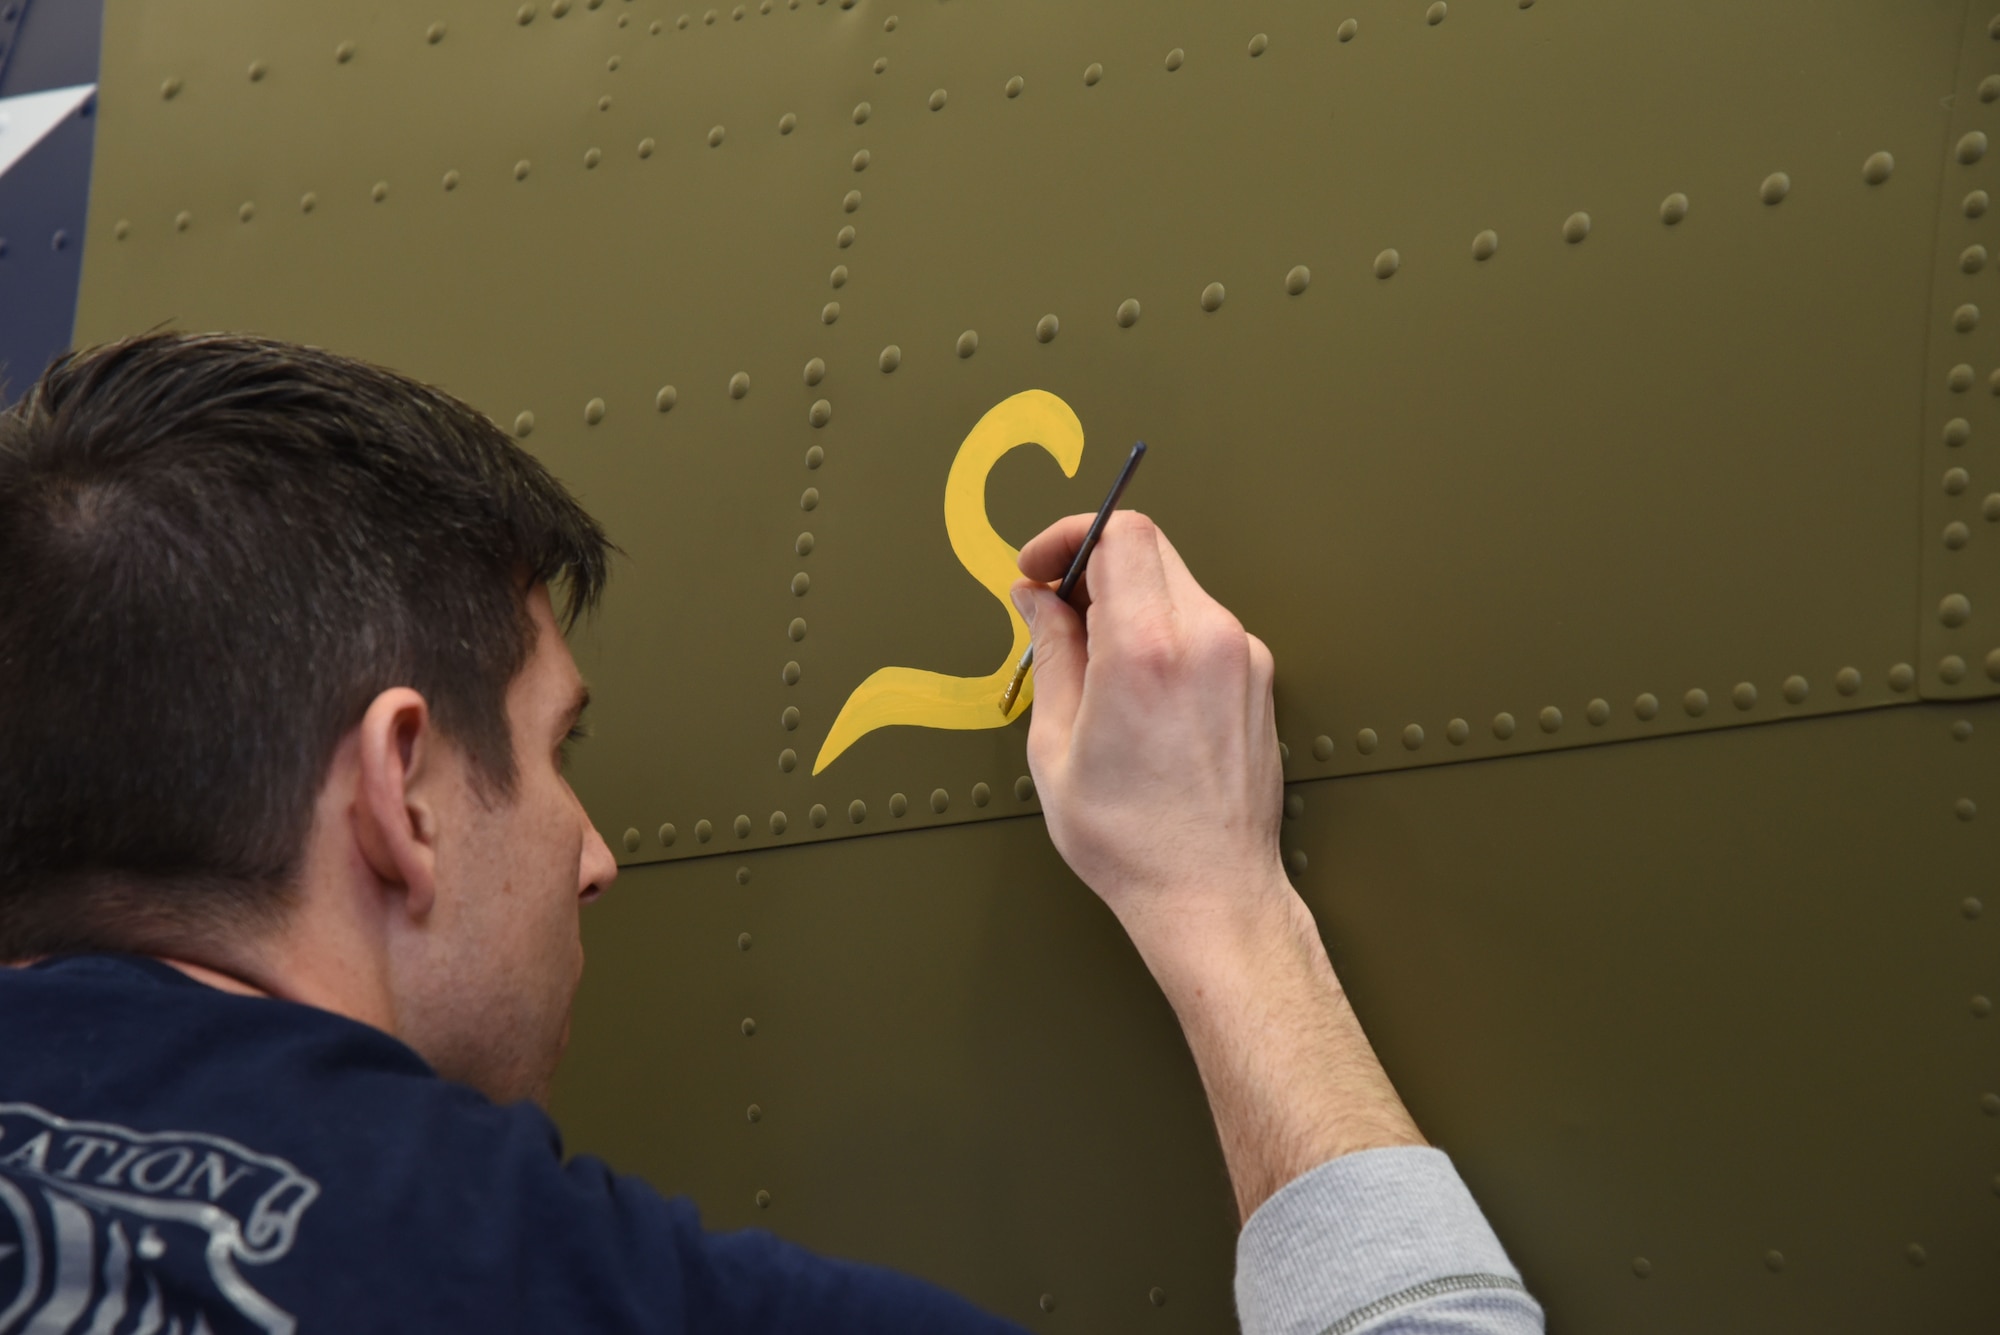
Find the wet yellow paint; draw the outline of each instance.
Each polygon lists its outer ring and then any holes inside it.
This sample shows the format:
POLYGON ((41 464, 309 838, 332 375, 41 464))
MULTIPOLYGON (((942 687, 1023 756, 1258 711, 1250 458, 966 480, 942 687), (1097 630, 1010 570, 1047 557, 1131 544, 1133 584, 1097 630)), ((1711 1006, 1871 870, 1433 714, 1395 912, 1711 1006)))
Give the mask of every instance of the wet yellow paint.
POLYGON ((956 677, 911 667, 885 667, 871 674, 848 696, 812 767, 817 775, 864 735, 878 728, 900 725, 948 729, 979 729, 1005 726, 1028 708, 1034 694, 1032 673, 1011 710, 1001 714, 997 705, 1031 639, 1008 592, 1018 578, 1017 551, 995 532, 985 512, 986 480, 1000 459, 1022 445, 1037 444, 1055 459, 1067 476, 1075 477, 1085 443, 1079 418, 1062 399, 1043 390, 1027 390, 1007 398, 984 415, 960 445, 947 478, 944 497, 945 522, 952 549, 965 569, 998 600, 1010 621, 1014 640, 994 672, 984 677, 956 677))

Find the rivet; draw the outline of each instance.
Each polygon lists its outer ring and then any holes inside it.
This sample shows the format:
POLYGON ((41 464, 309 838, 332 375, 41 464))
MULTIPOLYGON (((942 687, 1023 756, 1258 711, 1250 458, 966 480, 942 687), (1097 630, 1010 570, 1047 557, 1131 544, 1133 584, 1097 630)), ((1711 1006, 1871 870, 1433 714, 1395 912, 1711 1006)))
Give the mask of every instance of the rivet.
POLYGON ((1508 740, 1513 736, 1516 730, 1516 720, 1510 712, 1501 712, 1494 717, 1490 728, 1497 739, 1508 740))
POLYGON ((874 73, 879 75, 885 72, 888 66, 888 61, 886 57, 878 57, 872 67, 874 73))
POLYGON ((1302 875, 1308 868, 1308 859, 1306 853, 1299 849, 1294 849, 1287 855, 1286 860, 1289 869, 1293 875, 1302 875))
POLYGON ((170 100, 177 96, 182 87, 182 81, 177 77, 169 77, 161 84, 161 94, 163 99, 170 100))
POLYGON ((1686 712, 1690 717, 1701 717, 1707 712, 1709 701, 1706 691, 1695 687, 1684 694, 1683 705, 1686 712))
POLYGON ((246 223, 253 221, 255 214, 255 203, 246 201, 239 209, 239 220, 246 223))
POLYGON ((1989 37, 2000 42, 2000 15, 1996 15, 1993 19, 1989 20, 1988 29, 1989 37))
POLYGON ((796 113, 787 112, 781 116, 778 125, 778 130, 782 137, 791 134, 798 124, 796 113))
POLYGON ((754 1036, 757 1030, 756 1023, 753 1018, 746 1017, 741 1023, 739 1027, 743 1035, 747 1037, 754 1036))
POLYGON ((1966 248, 1959 257, 1959 267, 1965 274, 1975 274, 1984 269, 1988 256, 1984 247, 1976 244, 1966 248))
POLYGON ((1052 1313, 1056 1307, 1056 1300, 1052 1294, 1044 1293, 1039 1298, 1038 1305, 1043 1313, 1052 1313))
POLYGON ((659 842, 665 847, 671 847, 677 839, 677 828, 671 823, 662 823, 656 832, 659 842))
POLYGON ((628 852, 635 852, 639 849, 642 838, 639 830, 635 828, 628 828, 624 833, 622 841, 624 846, 628 852))
POLYGON ((1961 903, 1960 907, 1962 915, 1969 920, 1977 920, 1983 912, 1983 903, 1978 897, 1966 897, 1961 903))
POLYGON ((1164 64, 1167 71, 1174 72, 1181 68, 1185 59, 1184 49, 1176 47, 1167 54, 1164 64))
POLYGON ((1760 188, 1760 197, 1766 205, 1775 205, 1782 201, 1789 193, 1791 182, 1789 176, 1783 172, 1775 172, 1765 178, 1760 188))
POLYGON ((791 773, 796 769, 797 761, 797 755, 795 749, 787 748, 781 751, 778 762, 781 773, 791 773))
POLYGON ((892 794, 889 803, 889 810, 892 817, 901 818, 906 814, 908 807, 907 798, 902 792, 892 794))
POLYGON ((1290 754, 1289 746, 1281 741, 1279 747, 1281 764, 1289 764, 1290 754))
POLYGON ((848 810, 848 817, 851 823, 858 824, 865 822, 867 815, 866 803, 859 799, 855 799, 850 804, 848 810))
POLYGON ((1969 719, 1960 719, 1953 722, 1951 731, 1954 739, 1960 741, 1969 740, 1973 734, 1973 725, 1969 719))
POLYGON ((607 94, 599 98, 597 105, 600 111, 607 111, 611 108, 613 101, 611 95, 607 94))
POLYGON ((849 271, 845 265, 838 265, 830 271, 829 278, 830 286, 837 290, 844 287, 849 277, 849 271))
POLYGON ((936 788, 930 796, 930 805, 934 813, 941 814, 945 813, 949 806, 949 794, 944 788, 936 788))
POLYGON ((1804 702, 1809 694, 1809 682, 1801 675, 1793 675, 1786 678, 1782 686, 1782 693, 1787 702, 1796 705, 1804 702))
POLYGON ((1989 75, 1978 85, 1978 95, 1981 102, 1990 103, 2000 99, 2000 75, 1989 75))
POLYGON ((1963 393, 1971 387, 1975 377, 1974 369, 1969 365, 1961 363, 1953 367, 1947 375, 1947 386, 1953 393, 1963 393))
POLYGON ((1986 1092, 1980 1097, 1980 1105, 1983 1112, 1990 1116, 2000 1116, 2000 1093, 1986 1092))
POLYGON ((1552 734, 1560 730, 1564 722, 1564 717, 1560 709, 1554 706, 1547 706, 1540 711, 1538 719, 1539 725, 1542 731, 1552 734))
POLYGON ((712 839, 714 830, 711 822, 706 819, 697 820, 695 831, 697 842, 706 843, 712 839))
POLYGON ((1437 0, 1436 4, 1424 11, 1424 21, 1434 28, 1439 24, 1444 22, 1445 8, 1444 0, 1437 0))
POLYGON ((1784 1255, 1779 1251, 1774 1249, 1766 1252, 1763 1259, 1767 1269, 1774 1273, 1782 1272, 1785 1267, 1786 1261, 1784 1255))
POLYGON ((807 632, 807 624, 803 618, 796 618, 789 624, 787 632, 789 638, 794 642, 802 642, 807 632))
POLYGON ((1295 296, 1303 294, 1309 286, 1311 279, 1311 272, 1304 264, 1292 268, 1285 277, 1285 289, 1288 294, 1295 296))
POLYGON ((378 203, 384 202, 388 196, 389 188, 386 181, 377 181, 371 189, 371 198, 378 203))
POLYGON ((661 35, 664 26, 660 20, 653 20, 649 25, 648 30, 650 35, 656 36, 661 35))
POLYGON ((518 24, 525 26, 531 23, 535 15, 535 6, 524 4, 517 9, 516 18, 518 24))
POLYGON ((1218 282, 1212 282, 1205 287, 1200 296, 1200 305, 1203 310, 1211 313, 1219 309, 1223 305, 1226 295, 1224 286, 1218 282))
POLYGON ((1608 702, 1601 698, 1594 698, 1587 703, 1585 714, 1588 722, 1594 726, 1602 726, 1608 722, 1611 711, 1608 702))
POLYGON ((746 814, 740 814, 733 820, 733 829, 739 839, 746 838, 752 833, 752 822, 746 814))
POLYGON ((1005 96, 1011 99, 1019 97, 1025 86, 1023 77, 1017 75, 1009 78, 1004 87, 1005 96))
POLYGON ((1952 467, 1943 474, 1942 487, 1947 495, 1959 495, 1965 491, 1969 483, 1969 474, 1963 467, 1952 467))
POLYGON ((584 159, 585 169, 593 169, 602 161, 602 152, 593 146, 585 152, 584 159))
POLYGON ((1955 151, 1955 155, 1958 162, 1965 165, 1970 165, 1981 160, 1985 154, 1988 146, 1987 136, 1982 132, 1976 130, 1967 133, 1958 140, 1955 151))
POLYGON ((724 142, 726 130, 724 126, 718 125, 711 128, 707 136, 707 141, 710 147, 718 147, 724 142))
POLYGON ((1836 690, 1843 696, 1852 696, 1858 692, 1862 683, 1862 677, 1858 669, 1848 665, 1837 672, 1834 680, 1836 690))
POLYGON ((1969 599, 1961 594, 1954 593, 1946 596, 1939 603, 1939 619, 1947 628, 1957 628, 1963 626, 1972 614, 1969 599))
POLYGON ((852 169, 857 173, 865 170, 871 161, 871 156, 868 150, 864 149, 856 152, 851 161, 852 169))
POLYGON ((129 220, 119 219, 114 227, 114 235, 116 239, 122 241, 128 237, 131 229, 129 220))
MULTIPOLYGON (((740 952, 747 952, 751 949, 753 942, 751 934, 744 932, 739 934, 736 943, 740 952)), ((755 1121, 758 1117, 752 1116, 750 1120, 755 1121)), ((754 1111, 756 1105, 750 1105, 754 1111)))
POLYGON ((1058 317, 1052 313, 1043 316, 1037 323, 1035 330, 1035 336, 1038 341, 1045 344, 1052 341, 1058 335, 1060 324, 1058 317))
POLYGON ((516 162, 513 172, 514 178, 518 181, 526 181, 532 167, 529 160, 523 159, 516 162))
POLYGON ((455 190, 461 179, 460 174, 456 169, 445 172, 441 181, 442 188, 447 192, 455 190))
POLYGON ((989 804, 991 797, 991 790, 983 781, 975 784, 971 792, 972 801, 976 807, 984 807, 989 804))
POLYGON ((616 56, 611 56, 606 63, 606 68, 608 72, 616 72, 620 67, 620 59, 616 56))
POLYGON ((267 74, 268 68, 262 60, 255 60, 249 65, 247 71, 249 80, 253 82, 260 82, 267 74))
POLYGON ((1758 690, 1752 682, 1744 681, 1736 684, 1732 691, 1732 702, 1739 711, 1748 711, 1756 706, 1758 699, 1758 690))
POLYGON ((801 715, 799 709, 795 706, 787 706, 781 713, 781 726, 788 731, 796 730, 799 726, 801 721, 801 715))
POLYGON ((1943 544, 1950 550, 1960 550, 1969 542, 1970 530, 1963 522, 1953 521, 1943 529, 1943 544))
POLYGON ((550 9, 552 16, 559 19, 565 17, 570 9, 569 0, 553 0, 550 9))
MULTIPOLYGON (((808 555, 814 550, 815 542, 813 534, 809 531, 801 533, 795 541, 795 552, 802 557, 808 555)), ((808 454, 808 467, 819 466, 812 456, 820 450, 816 445, 808 454)), ((788 666, 791 681, 795 681, 797 676, 796 663, 788 666)))
POLYGON ((1958 819, 1969 822, 1974 819, 1977 813, 1976 803, 1971 798, 1960 798, 1954 802, 1954 812, 1958 819))
POLYGON ((977 331, 965 330, 958 338, 956 342, 956 354, 962 359, 970 358, 977 350, 979 342, 977 331))
POLYGON ((1248 53, 1250 57, 1255 58, 1260 56, 1268 49, 1269 41, 1268 36, 1263 33, 1258 33, 1251 38, 1248 44, 1248 53))
POLYGON ((892 15, 885 18, 884 25, 884 32, 894 32, 898 24, 898 20, 897 16, 892 15))
POLYGON ((1140 303, 1135 299, 1127 299, 1118 306, 1115 317, 1119 326, 1123 328, 1129 328, 1136 324, 1140 317, 1141 311, 1140 303))
POLYGON ((534 414, 530 411, 523 411, 517 415, 514 424, 514 432, 517 437, 524 438, 532 433, 535 423, 534 414))
POLYGON ((1419 724, 1411 723, 1404 728, 1402 735, 1403 744, 1407 749, 1413 751, 1419 749, 1425 741, 1425 731, 1419 724))
POLYGON ((335 48, 335 57, 337 62, 345 64, 351 61, 356 52, 355 42, 350 41, 343 41, 335 48))
POLYGON ((1988 1018, 1992 1011, 1992 1002, 1987 996, 1975 994, 1969 999, 1969 1008, 1973 1018, 1978 1019, 1988 1018))
POLYGON ((1329 736, 1319 735, 1313 740, 1311 748, 1315 759, 1325 762, 1331 759, 1335 751, 1335 744, 1329 736))
POLYGON ((940 88, 934 90, 930 95, 927 101, 930 110, 935 112, 943 109, 947 101, 947 93, 945 89, 940 88))
POLYGON ((1967 193, 1962 202, 1962 211, 1966 217, 1974 219, 1984 216, 1989 204, 1989 198, 1986 192, 1981 189, 1967 193))
POLYGON ((642 159, 650 158, 656 148, 656 141, 649 137, 641 140, 637 146, 637 154, 642 159))
POLYGON ((1885 151, 1879 151, 1870 155, 1864 162, 1863 171, 1864 180, 1870 185, 1878 185, 1887 181, 1894 171, 1894 160, 1892 155, 1885 151))
POLYGON ((1644 1279, 1652 1274, 1652 1264, 1648 1258, 1641 1256, 1632 1258, 1631 1266, 1634 1276, 1644 1279))
POLYGON ((840 305, 837 301, 824 304, 821 315, 822 323, 828 325, 837 322, 841 311, 840 305))
POLYGON ((858 211, 862 201, 861 191, 852 190, 843 197, 842 206, 844 212, 852 213, 858 211))
MULTIPOLYGON (((803 369, 803 375, 804 383, 809 386, 816 386, 824 379, 826 372, 826 365, 822 358, 814 357, 807 362, 803 369)), ((845 269, 837 269, 836 274, 844 277, 845 269)))
POLYGON ((877 360, 879 368, 884 374, 894 372, 901 364, 902 356, 899 345, 891 345, 885 347, 877 360))
POLYGON ((1167 1300, 1167 1295, 1163 1288, 1156 1286, 1149 1290, 1148 1297, 1150 1303, 1156 1307, 1164 1306, 1167 1300))
POLYGON ((853 123, 857 125, 865 124, 872 114, 872 105, 866 101, 862 101, 854 107, 852 115, 853 123))
POLYGON ((788 816, 782 811, 775 811, 770 815, 769 826, 773 836, 781 836, 786 833, 788 826, 788 816))
POLYGON ((1579 211, 1570 215, 1565 221, 1562 228, 1562 234, 1565 240, 1571 244, 1581 243, 1589 234, 1591 229, 1591 219, 1587 213, 1579 211))
POLYGON ((1103 73, 1103 65, 1094 62, 1087 67, 1084 73, 1083 79, 1085 86, 1094 86, 1101 80, 1103 73))
POLYGON ((1338 40, 1344 43, 1352 40, 1358 32, 1358 22, 1352 17, 1340 23, 1336 33, 1338 40))
POLYGON ((731 398, 739 400, 745 397, 749 391, 750 385, 750 379, 747 372, 740 371, 733 374, 728 383, 728 393, 731 398))
POLYGON ((1454 745, 1463 745, 1469 739, 1470 731, 1469 724, 1462 718, 1453 718, 1448 723, 1446 729, 1446 735, 1449 742, 1454 745))
MULTIPOLYGON (((825 456, 823 448, 815 444, 806 451, 805 462, 809 470, 816 470, 822 466, 825 456)), ((811 550, 810 535, 806 535, 807 539, 805 546, 806 550, 799 553, 803 555, 811 550)))
POLYGON ((1975 304, 1967 303, 1959 306, 1953 314, 1953 327, 1959 332, 1970 332, 1977 327, 1980 317, 1979 309, 1975 304))
POLYGON ((1017 801, 1026 802, 1034 798, 1035 792, 1033 781, 1031 775, 1022 775, 1017 778, 1013 786, 1013 791, 1017 801))
POLYGON ((1927 1253, 1924 1247, 1914 1242, 1905 1247, 1905 1257, 1912 1266, 1919 1267, 1923 1266, 1927 1260, 1927 1253))
POLYGON ((1989 493, 1983 500, 1981 509, 1983 518, 1989 522, 2000 522, 2000 492, 1989 493))
POLYGON ((1989 679, 2000 682, 2000 647, 1989 651, 1984 660, 1984 666, 1989 679))
POLYGON ((1475 261, 1485 261, 1497 253, 1498 243, 1497 233, 1490 229, 1479 232, 1473 240, 1471 253, 1475 261))
POLYGON ((841 228, 837 234, 836 241, 839 248, 850 248, 856 238, 856 229, 851 225, 846 225, 841 228))
POLYGON ((587 425, 595 425, 602 422, 606 412, 606 406, 603 398, 592 398, 586 405, 584 415, 587 425))
POLYGON ((1634 708, 1635 716, 1642 721, 1650 721, 1659 715, 1660 703, 1657 697, 1651 693, 1643 693, 1635 699, 1634 708))
POLYGON ((828 819, 828 812, 826 806, 816 803, 809 811, 809 820, 815 829, 824 827, 828 819))
POLYGON ((1374 272, 1378 279, 1388 279, 1400 269, 1400 254, 1394 249, 1385 249, 1379 253, 1374 262, 1374 272))
POLYGON ((1369 728, 1363 728, 1356 734, 1356 748, 1363 755, 1372 755, 1378 744, 1379 739, 1374 730, 1369 728))
POLYGON ((761 1121, 762 1115, 762 1111, 759 1105, 752 1103, 746 1108, 746 1117, 749 1122, 754 1124, 761 1121))
POLYGON ((1668 195, 1661 204, 1659 214, 1661 221, 1668 226, 1675 226, 1684 220, 1689 210, 1689 200, 1685 193, 1676 192, 1668 195))
POLYGON ((1950 654, 1941 659, 1938 666, 1939 677, 1947 684, 1955 685, 1961 682, 1967 674, 1967 666, 1965 660, 1957 654, 1950 654))
POLYGON ((672 385, 664 385, 655 396, 656 411, 663 413, 670 411, 676 406, 678 397, 676 387, 672 385))
POLYGON ((690 15, 683 14, 677 19, 676 26, 678 30, 686 30, 690 25, 690 15))
POLYGON ((806 572, 796 572, 790 583, 790 587, 794 596, 803 597, 809 592, 811 584, 810 577, 806 572))

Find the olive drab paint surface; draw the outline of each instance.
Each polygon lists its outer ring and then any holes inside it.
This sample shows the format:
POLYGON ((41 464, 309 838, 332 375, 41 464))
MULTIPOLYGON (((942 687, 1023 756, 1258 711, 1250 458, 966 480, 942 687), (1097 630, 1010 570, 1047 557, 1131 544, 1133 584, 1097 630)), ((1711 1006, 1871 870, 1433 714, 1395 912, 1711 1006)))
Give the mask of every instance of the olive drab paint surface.
POLYGON ((556 1108, 572 1143, 696 1198, 717 1226, 761 1225, 826 1249, 914 1269, 1049 1331, 1226 1330, 1235 1221, 1199 1084, 1167 1008, 1114 923, 1050 849, 1023 754, 1029 709, 959 727, 953 693, 1012 664, 1024 641, 991 566, 1058 515, 1092 509, 1136 436, 1155 454, 1126 501, 1158 517, 1200 579, 1274 649, 1288 788, 1282 852, 1419 1124, 1457 1160, 1559 1331, 1978 1331, 2000 1326, 2000 906, 2000 345, 2000 3, 1481 0, 1239 4, 760 0, 710 9, 628 0, 378 7, 110 0, 76 342, 169 326, 258 330, 381 361, 443 385, 489 413, 572 485, 626 551, 603 615, 574 644, 599 701, 575 782, 628 871, 585 922, 592 963, 556 1108))

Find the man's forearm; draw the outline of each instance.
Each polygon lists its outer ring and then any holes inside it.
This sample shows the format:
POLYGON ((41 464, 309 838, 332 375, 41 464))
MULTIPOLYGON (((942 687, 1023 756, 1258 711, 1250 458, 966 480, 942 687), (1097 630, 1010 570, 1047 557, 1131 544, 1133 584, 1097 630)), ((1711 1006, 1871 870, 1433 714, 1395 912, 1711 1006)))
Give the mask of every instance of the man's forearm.
POLYGON ((1267 879, 1228 897, 1211 922, 1143 920, 1124 923, 1179 1019, 1207 1091, 1242 1221, 1284 1184, 1319 1165, 1357 1150, 1426 1144, 1377 1059, 1331 967, 1309 911, 1274 866, 1267 879))

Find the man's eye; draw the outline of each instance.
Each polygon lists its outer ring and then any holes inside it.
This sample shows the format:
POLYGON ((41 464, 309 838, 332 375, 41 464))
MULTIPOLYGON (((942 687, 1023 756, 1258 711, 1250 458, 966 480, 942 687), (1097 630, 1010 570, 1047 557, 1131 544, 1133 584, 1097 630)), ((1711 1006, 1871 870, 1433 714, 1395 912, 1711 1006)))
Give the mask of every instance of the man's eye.
POLYGON ((566 770, 571 760, 574 746, 591 735, 590 730, 585 724, 579 722, 570 729, 559 749, 559 762, 566 770))

